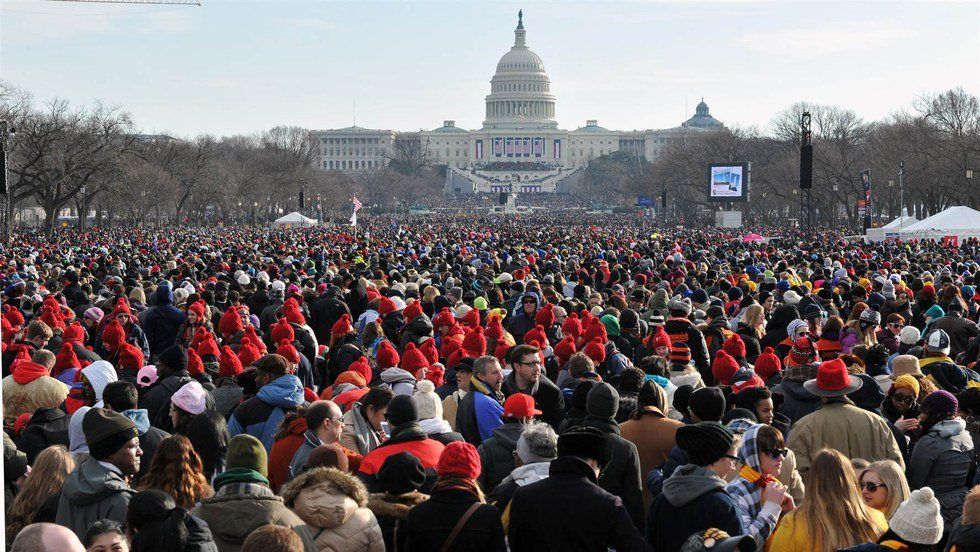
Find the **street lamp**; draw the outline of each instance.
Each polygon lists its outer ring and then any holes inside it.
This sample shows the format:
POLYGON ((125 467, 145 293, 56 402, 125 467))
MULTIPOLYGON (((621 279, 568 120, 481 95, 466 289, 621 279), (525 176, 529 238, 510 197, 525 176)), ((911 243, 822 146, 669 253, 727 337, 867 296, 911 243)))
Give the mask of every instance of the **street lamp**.
POLYGON ((0 208, 0 214, 2 226, 2 238, 5 245, 10 243, 13 221, 13 210, 10 197, 7 173, 8 163, 7 158, 8 142, 14 138, 16 134, 16 128, 10 125, 7 120, 0 120, 0 157, 2 157, 2 173, 0 173, 0 208))

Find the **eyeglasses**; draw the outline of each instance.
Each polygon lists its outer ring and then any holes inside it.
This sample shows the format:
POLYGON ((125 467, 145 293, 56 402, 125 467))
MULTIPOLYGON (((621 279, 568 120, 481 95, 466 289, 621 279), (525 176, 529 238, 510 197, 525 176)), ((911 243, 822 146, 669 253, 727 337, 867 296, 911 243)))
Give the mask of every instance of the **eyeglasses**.
POLYGON ((867 490, 869 492, 873 493, 879 488, 887 488, 887 485, 883 483, 863 482, 859 482, 859 489, 867 490))
POLYGON ((774 459, 783 458, 787 457, 789 451, 786 447, 782 449, 780 449, 769 451, 763 451, 774 459))
POLYGON ((515 363, 518 364, 531 367, 541 367, 542 363, 539 361, 534 361, 530 362, 519 362, 515 363))
POLYGON ((727 458, 731 460, 736 464, 741 463, 741 459, 739 457, 727 454, 722 457, 727 458))
POLYGON ((904 328, 904 325, 899 323, 891 323, 888 325, 895 329, 900 329, 904 328))
POLYGON ((897 402, 905 404, 910 404, 914 401, 914 397, 908 395, 900 394, 893 395, 893 399, 897 402))

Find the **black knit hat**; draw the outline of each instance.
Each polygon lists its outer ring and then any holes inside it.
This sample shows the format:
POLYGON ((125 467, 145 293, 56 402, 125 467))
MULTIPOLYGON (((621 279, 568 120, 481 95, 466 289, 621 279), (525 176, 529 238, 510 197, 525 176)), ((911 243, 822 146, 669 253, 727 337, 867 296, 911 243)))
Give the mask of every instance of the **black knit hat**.
POLYGON ((696 415, 699 420, 704 421, 719 421, 725 413, 726 403, 724 394, 720 388, 714 387, 706 387, 697 390, 692 393, 688 402, 688 411, 696 415))
POLYGON ((396 395, 389 403, 386 410, 385 417, 391 426, 395 426, 410 422, 417 422, 419 418, 418 408, 413 397, 409 395, 396 395))
POLYGON ((607 465, 612 455, 612 444, 607 435, 597 428, 589 427, 575 427, 558 436, 557 451, 559 457, 568 456, 595 460, 601 468, 607 465))
POLYGON ((700 422, 695 424, 679 427, 676 433, 676 445, 687 453, 691 463, 700 466, 706 466, 715 462, 727 454, 734 444, 734 435, 731 430, 717 422, 700 422))
POLYGON ((164 364, 173 371, 182 371, 186 370, 188 358, 186 349, 180 345, 173 345, 160 353, 158 363, 164 364))
POLYGON ((121 414, 101 408, 92 408, 83 416, 82 428, 91 456, 98 460, 109 457, 133 439, 138 437, 138 432, 134 422, 121 414))
POLYGON ((588 415, 598 418, 613 419, 616 415, 618 411, 620 399, 619 395, 615 388, 609 384, 604 382, 597 382, 591 389, 588 394, 586 404, 586 408, 588 415))
POLYGON ((387 457, 378 472, 377 479, 381 490, 392 495, 399 495, 418 490, 425 482, 425 471, 418 458, 410 453, 405 451, 387 457))

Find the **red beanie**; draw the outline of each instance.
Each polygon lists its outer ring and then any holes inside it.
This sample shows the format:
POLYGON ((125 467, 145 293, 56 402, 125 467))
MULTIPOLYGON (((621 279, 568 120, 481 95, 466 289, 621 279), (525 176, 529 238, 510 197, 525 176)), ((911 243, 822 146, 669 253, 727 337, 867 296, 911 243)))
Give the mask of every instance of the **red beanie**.
POLYGON ((52 376, 56 377, 65 370, 72 369, 80 369, 81 367, 79 359, 76 354, 72 343, 68 342, 63 342, 59 351, 56 356, 55 364, 52 370, 52 376))
POLYGON ((400 368, 414 375, 419 369, 427 368, 430 364, 428 360, 422 352, 416 347, 414 343, 409 343, 403 352, 401 356, 400 368))
POLYGON ((253 342, 250 340, 242 343, 239 349, 238 354, 241 365, 246 368, 252 365, 262 357, 262 356, 258 349, 253 342))
POLYGON ((201 300, 196 301, 187 308, 187 312, 192 312, 196 314, 199 323, 204 323, 206 314, 206 304, 201 300))
POLYGON ((754 366, 756 374, 764 380, 762 381, 767 381, 771 376, 781 371, 781 364, 779 359, 772 347, 766 347, 762 354, 758 357, 754 366))
POLYGON ((739 364, 735 359, 724 350, 717 351, 717 353, 714 361, 712 365, 712 374, 716 381, 721 385, 728 385, 731 378, 739 369, 739 364))
POLYGON ((733 334, 722 344, 722 349, 737 360, 741 360, 745 359, 746 351, 746 347, 744 342, 738 334, 733 334))
POLYGON ((382 297, 379 302, 378 311, 380 316, 384 317, 392 312, 396 311, 396 306, 394 302, 388 297, 382 297))
POLYGON ((284 309, 284 318, 291 324, 295 324, 300 326, 305 325, 306 321, 305 318, 297 304, 296 306, 291 306, 284 309))
POLYGON ((468 327, 473 328, 480 326, 480 312, 474 308, 467 312, 467 314, 462 317, 461 322, 468 327))
POLYGON ((299 354, 291 342, 284 340, 277 343, 276 353, 282 356, 292 363, 297 363, 300 361, 299 354))
POLYGON ((197 353, 201 356, 214 356, 220 360, 221 352, 213 335, 209 333, 206 339, 203 340, 197 347, 197 353))
POLYGON ((244 335, 242 339, 242 344, 247 340, 251 341, 259 353, 263 355, 267 353, 267 348, 263 340, 259 338, 254 327, 250 324, 245 327, 244 335))
POLYGON ((547 329, 554 325, 555 323, 554 304, 548 302, 540 309, 539 309, 535 316, 535 323, 540 325, 547 329))
POLYGON ((85 331, 81 324, 76 321, 69 325, 62 333, 62 343, 72 341, 83 345, 85 337, 85 331))
POLYGON ((4 314, 4 316, 13 327, 22 327, 25 323, 25 319, 23 315, 17 308, 11 307, 4 314))
POLYGON ((305 386, 303 390, 304 394, 304 398, 305 402, 310 403, 317 401, 319 397, 316 394, 313 390, 305 386))
POLYGON ((576 353, 575 341, 573 336, 569 335, 563 338, 554 348, 554 354, 558 358, 561 365, 567 363, 571 356, 576 353))
POLYGON ((425 356, 430 365, 439 362, 439 353, 436 348, 434 339, 430 338, 423 341, 419 349, 425 356))
POLYGON ((398 366, 400 361, 400 356, 397 350, 389 340, 383 340, 380 344, 376 356, 379 367, 383 370, 392 367, 398 366))
POLYGON ((500 316, 496 314, 491 314, 489 317, 485 333, 486 337, 493 339, 499 342, 504 340, 507 334, 503 327, 500 316))
POLYGON ((477 327, 469 331, 462 341, 462 348, 466 351, 469 356, 479 357, 485 355, 487 348, 487 341, 484 335, 484 331, 482 327, 477 327))
POLYGON ((583 329, 577 313, 571 313, 562 325, 562 330, 563 334, 571 336, 576 339, 582 335, 583 329))
POLYGON ((456 441, 448 444, 441 453, 436 468, 436 473, 440 476, 455 476, 467 479, 474 480, 481 474, 481 462, 477 450, 472 444, 462 441, 456 441))
POLYGON ((331 329, 331 336, 344 336, 354 332, 353 326, 352 326, 350 321, 351 319, 349 314, 345 313, 334 324, 331 329))
MULTIPOLYGON (((672 344, 669 336, 662 326, 657 326, 652 341, 653 345, 652 349, 655 350, 660 347, 666 347, 671 348, 672 344)), ((688 357, 688 362, 690 359, 688 357)))
POLYGON ((243 330, 243 323, 239 312, 235 306, 230 306, 220 318, 218 329, 220 333, 223 335, 226 340, 232 335, 243 330))
POLYGON ((212 335, 206 326, 202 325, 197 327, 192 337, 190 345, 192 348, 196 348, 202 343, 210 336, 212 335))
POLYGON ((274 343, 278 343, 284 340, 291 342, 295 340, 295 333, 292 326, 286 318, 281 318, 271 327, 271 336, 274 343))
POLYGON ((103 328, 102 341, 108 351, 113 352, 119 349, 125 339, 125 333, 120 323, 113 319, 103 328))
POLYGON ((590 342, 596 338, 601 338, 602 343, 605 344, 608 340, 608 335, 605 327, 598 318, 591 318, 583 336, 584 341, 590 342))
POLYGON ((429 380, 435 387, 439 387, 443 385, 444 381, 445 370, 438 364, 433 364, 425 369, 425 374, 424 379, 429 380))
POLYGON ((605 361, 606 352, 604 343, 600 337, 597 337, 587 343, 583 350, 584 353, 597 365, 601 364, 605 361))
POLYGON ((137 371, 143 367, 144 357, 142 350, 129 343, 124 343, 119 347, 118 366, 119 368, 133 371, 137 371))
POLYGON ((448 307, 443 307, 439 313, 433 318, 432 323, 434 328, 437 329, 444 327, 452 326, 455 322, 455 318, 454 316, 448 307))
POLYGON ((461 338, 449 338, 449 336, 444 336, 443 338, 442 345, 439 350, 439 354, 440 358, 448 359, 453 353, 461 348, 462 340, 461 338))
POLYGON ((419 315, 423 314, 423 310, 420 302, 418 300, 414 301, 405 308, 403 312, 404 319, 406 323, 409 322, 419 315))
POLYGON ((544 326, 538 324, 524 335, 523 340, 525 344, 530 344, 531 341, 536 341, 543 350, 550 346, 546 335, 544 326))
POLYGON ((190 376, 196 376, 204 373, 204 367, 203 362, 197 352, 192 348, 187 350, 187 370, 190 376))
POLYGON ((226 377, 233 377, 237 376, 243 372, 242 364, 238 356, 234 353, 230 347, 226 345, 222 349, 222 354, 220 358, 219 369, 219 376, 226 377))
POLYGON ((362 376, 365 382, 369 383, 373 378, 372 370, 366 356, 361 356, 348 366, 348 371, 355 372, 362 376))

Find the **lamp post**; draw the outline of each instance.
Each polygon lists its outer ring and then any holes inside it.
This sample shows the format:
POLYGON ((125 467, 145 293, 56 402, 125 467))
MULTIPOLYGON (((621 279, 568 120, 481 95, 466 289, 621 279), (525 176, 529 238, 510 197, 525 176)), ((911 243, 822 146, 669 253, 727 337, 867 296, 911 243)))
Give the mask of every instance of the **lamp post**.
MULTIPOLYGON (((888 182, 889 192, 889 196, 892 197, 891 195, 893 192, 893 188, 895 184, 895 180, 889 180, 888 182)), ((893 213, 890 213, 891 216, 894 216, 893 213)))
POLYGON ((13 222, 13 210, 9 190, 9 186, 7 170, 8 166, 7 154, 8 150, 8 142, 14 138, 16 134, 16 129, 6 120, 0 120, 0 157, 2 157, 2 174, 0 174, 0 209, 0 224, 2 224, 2 239, 4 245, 10 245, 13 222))

